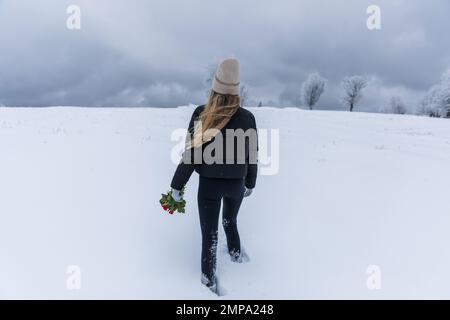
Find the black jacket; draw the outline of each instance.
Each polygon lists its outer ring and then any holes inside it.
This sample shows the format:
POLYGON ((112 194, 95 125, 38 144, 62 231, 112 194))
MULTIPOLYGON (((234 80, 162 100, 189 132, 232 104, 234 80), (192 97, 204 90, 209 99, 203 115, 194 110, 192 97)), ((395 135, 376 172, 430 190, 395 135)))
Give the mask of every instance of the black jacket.
MULTIPOLYGON (((258 147, 255 117, 251 112, 241 107, 239 107, 228 123, 221 131, 223 139, 222 142, 216 140, 216 145, 223 145, 223 154, 217 153, 217 157, 221 160, 214 163, 204 161, 203 157, 196 157, 199 153, 192 149, 185 150, 181 161, 176 170, 171 183, 173 189, 180 190, 185 186, 194 170, 201 176, 213 178, 240 179, 244 178, 246 187, 250 189, 255 188, 257 173, 257 159, 258 147), (232 136, 227 136, 227 129, 238 130, 228 132, 237 132, 239 131, 248 133, 245 139, 245 144, 240 144, 234 137, 234 152, 227 154, 227 144, 232 136), (238 152, 238 148, 243 149, 245 146, 245 153, 238 152)), ((194 123, 198 118, 205 106, 200 106, 195 109, 189 124, 189 134, 193 134, 194 123)), ((201 146, 201 152, 205 151, 205 148, 218 138, 216 137, 201 146)), ((214 156, 216 155, 214 148, 210 148, 209 153, 214 156)), ((200 149, 194 148, 198 151, 200 149)))

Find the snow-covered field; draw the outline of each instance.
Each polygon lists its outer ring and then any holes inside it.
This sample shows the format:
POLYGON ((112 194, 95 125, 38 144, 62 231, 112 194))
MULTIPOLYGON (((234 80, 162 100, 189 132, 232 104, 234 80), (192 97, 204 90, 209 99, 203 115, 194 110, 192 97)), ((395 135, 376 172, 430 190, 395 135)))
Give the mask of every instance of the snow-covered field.
MULTIPOLYGON (((292 299, 315 298, 450 298, 450 207, 449 194, 450 172, 450 121, 423 117, 263 108, 253 109, 260 128, 280 128, 280 169, 277 175, 259 177, 256 190, 242 205, 239 222, 242 241, 251 258, 249 264, 234 264, 227 258, 223 233, 220 240, 218 273, 228 293, 224 298, 283 298, 292 299), (381 268, 381 290, 370 290, 366 287, 367 267, 374 264, 381 268)), ((186 215, 169 216, 159 208, 160 193, 167 191, 175 166, 170 160, 172 130, 186 126, 193 108, 163 109, 99 109, 67 108, 0 108, 0 298, 98 298, 179 299, 216 298, 200 282, 200 232, 196 207, 197 174, 193 176, 188 186, 186 215), (67 290, 66 285, 66 269, 70 264, 81 267, 81 290, 67 290)))

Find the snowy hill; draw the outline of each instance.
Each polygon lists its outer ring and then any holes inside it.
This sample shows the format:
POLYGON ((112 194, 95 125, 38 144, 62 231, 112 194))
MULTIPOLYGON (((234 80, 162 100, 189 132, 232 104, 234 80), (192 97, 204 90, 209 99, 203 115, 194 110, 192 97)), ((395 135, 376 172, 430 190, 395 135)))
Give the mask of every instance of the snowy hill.
MULTIPOLYGON (((260 176, 254 194, 244 201, 239 220, 242 241, 251 258, 251 263, 240 265, 231 263, 225 253, 223 232, 220 236, 218 271, 228 298, 449 298, 450 268, 450 205, 448 190, 450 178, 450 121, 410 116, 259 108, 253 110, 260 128, 280 128, 280 170, 277 176, 260 176), (370 291, 366 288, 367 267, 374 264, 381 268, 381 290, 370 291)), ((158 202, 161 192, 167 191, 175 166, 170 160, 172 130, 186 127, 192 108, 174 109, 0 108, 0 252, 0 298, 215 298, 212 294, 200 285, 200 232, 196 207, 197 174, 193 176, 188 186, 186 215, 169 216, 160 209, 158 202), (66 285, 66 269, 70 264, 81 267, 81 290, 67 290, 66 285)))

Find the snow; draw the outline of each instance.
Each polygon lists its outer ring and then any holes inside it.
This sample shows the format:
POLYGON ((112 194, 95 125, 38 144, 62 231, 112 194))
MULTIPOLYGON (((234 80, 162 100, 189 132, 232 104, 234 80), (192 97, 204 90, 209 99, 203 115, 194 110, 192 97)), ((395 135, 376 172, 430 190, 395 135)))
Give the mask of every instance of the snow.
MULTIPOLYGON (((228 294, 223 299, 257 298, 261 299, 358 298, 362 299, 401 298, 449 298, 450 240, 450 202, 448 198, 450 151, 450 124, 448 120, 411 116, 266 108, 253 109, 259 128, 280 129, 280 169, 277 175, 259 177, 255 191, 243 204, 239 217, 240 237, 252 261, 245 264, 233 264, 226 255, 224 234, 220 233, 218 274, 228 294), (370 290, 366 287, 367 269, 371 265, 380 266, 382 289, 370 290)), ((200 282, 200 231, 196 206, 197 174, 193 175, 187 189, 187 214, 170 216, 161 210, 158 202, 161 193, 167 191, 176 165, 170 161, 172 130, 186 126, 193 107, 171 109, 65 108, 0 108, 0 178, 0 298, 120 299, 217 299, 200 282), (81 290, 68 290, 66 269, 72 265, 81 267, 81 290)))

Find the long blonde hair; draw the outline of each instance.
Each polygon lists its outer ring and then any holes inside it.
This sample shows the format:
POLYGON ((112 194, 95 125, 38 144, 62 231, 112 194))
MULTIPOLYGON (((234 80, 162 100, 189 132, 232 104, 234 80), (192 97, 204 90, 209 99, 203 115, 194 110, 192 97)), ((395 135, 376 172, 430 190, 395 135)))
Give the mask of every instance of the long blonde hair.
POLYGON ((218 93, 212 90, 207 103, 204 109, 197 120, 193 131, 189 134, 193 134, 193 138, 188 142, 187 147, 189 149, 199 147, 214 137, 216 133, 225 127, 240 106, 240 95, 226 95, 218 93))

